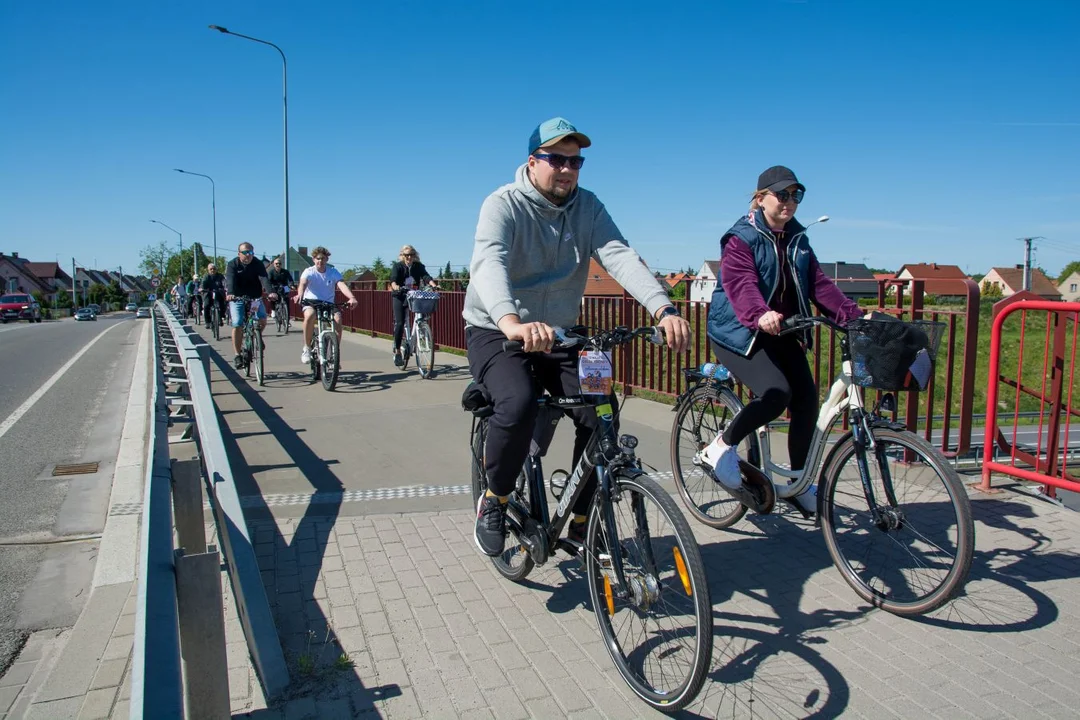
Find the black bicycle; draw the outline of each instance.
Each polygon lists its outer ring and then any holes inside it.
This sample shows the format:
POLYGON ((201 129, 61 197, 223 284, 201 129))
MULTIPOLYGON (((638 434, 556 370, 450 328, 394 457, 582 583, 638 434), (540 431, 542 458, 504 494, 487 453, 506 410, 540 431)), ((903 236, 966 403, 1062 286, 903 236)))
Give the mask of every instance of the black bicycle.
POLYGON ((282 335, 288 334, 291 323, 288 298, 284 290, 280 288, 277 291, 279 300, 275 303, 275 318, 278 333, 282 335))
MULTIPOLYGON (((642 336, 662 343, 659 328, 617 328, 586 337, 584 327, 560 332, 558 347, 580 347, 600 354, 581 357, 593 367, 608 362, 606 377, 586 373, 582 395, 559 397, 541 395, 531 450, 508 502, 507 525, 512 538, 503 554, 492 559, 496 569, 509 580, 522 581, 536 565, 545 564, 559 549, 582 558, 588 582, 590 599, 606 648, 623 678, 638 696, 655 709, 671 713, 684 707, 698 695, 711 659, 713 634, 711 598, 703 563, 694 535, 674 500, 643 469, 634 451, 639 441, 630 435, 617 436, 613 407, 617 405, 611 383, 610 350, 642 336), (567 410, 592 407, 599 421, 573 474, 552 477, 551 492, 559 502, 553 517, 549 513, 541 459, 552 439, 556 423, 567 410), (560 537, 574 506, 593 476, 597 481, 582 544, 560 537)), ((474 415, 471 435, 473 504, 487 491, 485 452, 488 418, 494 412, 485 389, 476 383, 468 388, 462 404, 474 415)), ((506 342, 503 349, 521 348, 520 343, 506 342)))
POLYGON ((253 303, 261 301, 261 298, 255 298, 236 296, 235 300, 243 303, 243 335, 241 349, 241 355, 246 376, 250 377, 253 365, 259 386, 264 385, 264 345, 257 315, 253 310, 253 303))
POLYGON ((210 315, 213 335, 215 340, 220 340, 221 328, 223 321, 221 315, 221 306, 218 295, 211 294, 208 299, 210 306, 210 315))
POLYGON ((339 341, 334 314, 347 307, 347 303, 337 303, 312 300, 304 300, 301 305, 314 307, 318 319, 309 345, 310 365, 314 383, 321 379, 324 389, 331 392, 336 386, 339 369, 339 341))

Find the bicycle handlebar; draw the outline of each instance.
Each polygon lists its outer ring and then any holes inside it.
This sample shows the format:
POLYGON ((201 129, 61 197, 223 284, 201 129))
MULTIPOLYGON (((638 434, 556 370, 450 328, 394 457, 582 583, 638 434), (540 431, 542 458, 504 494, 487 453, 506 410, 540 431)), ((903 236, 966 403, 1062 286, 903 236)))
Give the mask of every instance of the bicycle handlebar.
MULTIPOLYGON (((557 339, 552 349, 563 349, 580 346, 590 350, 608 351, 619 345, 628 343, 636 338, 643 337, 658 345, 664 344, 666 338, 663 328, 656 326, 644 326, 634 329, 623 326, 619 326, 611 330, 603 331, 590 336, 585 334, 589 329, 580 325, 568 329, 553 327, 557 339)), ((515 340, 507 340, 502 343, 503 351, 523 351, 523 342, 515 340)))
POLYGON ((778 335, 784 335, 803 330, 809 329, 817 325, 823 325, 842 332, 846 332, 847 328, 824 316, 813 316, 793 315, 782 320, 781 324, 781 328, 778 335))

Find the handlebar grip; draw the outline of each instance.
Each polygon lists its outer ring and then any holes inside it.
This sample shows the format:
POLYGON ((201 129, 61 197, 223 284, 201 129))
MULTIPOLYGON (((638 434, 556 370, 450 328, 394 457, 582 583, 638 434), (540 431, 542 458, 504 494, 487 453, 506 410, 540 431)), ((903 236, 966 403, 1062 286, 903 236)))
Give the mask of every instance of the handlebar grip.
POLYGON ((801 315, 793 315, 782 320, 780 331, 783 332, 788 332, 796 329, 807 319, 801 315))
POLYGON ((523 344, 521 341, 507 340, 502 343, 502 348, 504 352, 519 351, 523 351, 523 344))

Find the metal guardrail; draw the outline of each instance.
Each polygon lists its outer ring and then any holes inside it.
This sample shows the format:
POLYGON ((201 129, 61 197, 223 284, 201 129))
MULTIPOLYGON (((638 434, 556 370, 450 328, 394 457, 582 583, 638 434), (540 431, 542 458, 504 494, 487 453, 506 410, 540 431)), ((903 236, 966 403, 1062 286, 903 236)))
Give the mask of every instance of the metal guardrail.
POLYGON ((154 310, 154 347, 170 361, 157 363, 153 394, 155 422, 148 452, 132 683, 131 717, 183 717, 186 696, 189 714, 197 711, 194 702, 206 706, 208 693, 227 706, 228 692, 218 554, 215 547, 206 548, 202 518, 202 478, 209 478, 208 491, 245 640, 267 697, 277 696, 289 686, 288 672, 225 448, 210 388, 208 344, 195 345, 171 309, 159 301, 154 310), (168 427, 171 402, 190 412, 174 416, 190 424, 176 441, 196 440, 199 450, 198 460, 170 463, 168 427), (167 397, 166 387, 177 382, 187 386, 184 399, 167 397), (217 598, 216 608, 197 604, 209 594, 217 598), (180 550, 173 548, 173 508, 180 550), (220 679, 207 666, 216 666, 221 659, 220 679), (166 367, 180 371, 166 376, 166 367))
MULTIPOLYGON (((165 399, 164 371, 160 362, 155 361, 151 393, 152 418, 149 425, 150 435, 146 451, 144 496, 141 522, 138 579, 138 596, 131 681, 131 718, 156 717, 183 718, 183 689, 174 566, 171 496, 171 476, 168 445, 168 411, 165 399)), ((153 334, 155 353, 159 347, 160 330, 154 321, 153 334)))

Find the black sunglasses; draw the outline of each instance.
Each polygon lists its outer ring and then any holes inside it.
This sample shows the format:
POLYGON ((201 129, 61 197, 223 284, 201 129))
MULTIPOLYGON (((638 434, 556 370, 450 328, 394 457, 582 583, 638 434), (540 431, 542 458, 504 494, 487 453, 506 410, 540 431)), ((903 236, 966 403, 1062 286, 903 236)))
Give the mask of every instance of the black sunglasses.
POLYGON ((403 257, 412 258, 410 257, 415 257, 415 254, 413 253, 403 253, 403 257))
POLYGON ((250 250, 242 250, 238 252, 241 255, 252 255, 254 251, 250 250))
POLYGON ((537 153, 532 156, 538 159, 546 161, 555 170, 561 169, 568 165, 572 170, 579 170, 583 165, 586 159, 582 156, 567 156, 559 154, 541 154, 537 153))
POLYGON ((792 191, 784 190, 773 192, 775 196, 781 203, 785 203, 792 199, 796 204, 800 204, 804 197, 805 193, 804 189, 797 189, 792 191))

